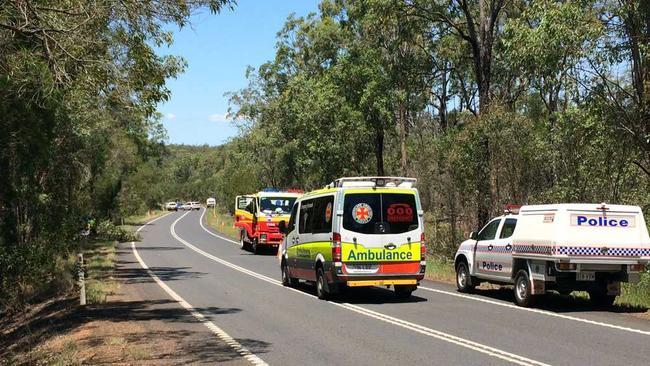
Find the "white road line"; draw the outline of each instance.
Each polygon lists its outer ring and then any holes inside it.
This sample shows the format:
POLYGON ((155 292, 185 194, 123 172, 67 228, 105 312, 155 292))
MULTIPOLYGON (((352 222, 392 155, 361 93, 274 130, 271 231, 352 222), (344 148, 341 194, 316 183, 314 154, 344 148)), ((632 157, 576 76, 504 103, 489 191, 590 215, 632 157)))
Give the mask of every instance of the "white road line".
POLYGON ((474 296, 472 296, 454 292, 419 286, 418 289, 461 298, 505 307, 521 311, 525 311, 542 315, 550 316, 573 321, 599 326, 650 336, 650 331, 646 331, 638 329, 621 326, 613 324, 590 320, 583 318, 566 315, 561 314, 545 310, 530 308, 526 308, 515 305, 474 296))
POLYGON ((203 222, 203 218, 208 209, 204 209, 199 220, 200 225, 203 229, 205 231, 209 234, 220 239, 224 240, 237 245, 240 246, 240 243, 238 242, 223 236, 214 233, 209 230, 204 226, 203 222))
MULTIPOLYGON (((645 335, 650 337, 650 331, 646 331, 642 330, 608 323, 600 322, 578 317, 556 313, 551 311, 531 308, 526 308, 511 304, 469 295, 421 286, 419 286, 418 289, 451 296, 485 303, 493 305, 501 306, 520 311, 525 311, 542 315, 550 316, 597 326, 645 335)), ((208 230, 203 224, 203 217, 205 210, 201 216, 200 225, 205 231, 211 235, 238 245, 239 243, 230 239, 215 234, 208 230)))
MULTIPOLYGON (((519 365, 526 365, 549 366, 547 364, 482 344, 410 322, 365 308, 347 303, 327 302, 331 304, 357 313, 368 317, 388 323, 425 335, 497 358, 519 365)), ((316 298, 316 296, 288 287, 284 287, 280 281, 244 268, 224 260, 206 252, 188 242, 177 235, 175 231, 175 225, 185 216, 183 215, 172 223, 170 227, 170 231, 173 237, 189 248, 202 255, 214 261, 238 271, 269 283, 295 292, 309 297, 316 298)))
MULTIPOLYGON (((171 297, 175 300, 195 318, 204 325, 221 340, 227 344, 244 358, 254 365, 268 365, 268 364, 234 339, 222 329, 208 319, 183 298, 174 291, 168 286, 155 274, 151 270, 143 260, 136 249, 135 242, 131 242, 133 253, 143 269, 145 269, 151 278, 171 297)), ((166 214, 147 223, 139 228, 136 232, 137 233, 147 225, 163 217, 168 216, 166 214)), ((187 212, 174 222, 174 224, 189 213, 187 212)))

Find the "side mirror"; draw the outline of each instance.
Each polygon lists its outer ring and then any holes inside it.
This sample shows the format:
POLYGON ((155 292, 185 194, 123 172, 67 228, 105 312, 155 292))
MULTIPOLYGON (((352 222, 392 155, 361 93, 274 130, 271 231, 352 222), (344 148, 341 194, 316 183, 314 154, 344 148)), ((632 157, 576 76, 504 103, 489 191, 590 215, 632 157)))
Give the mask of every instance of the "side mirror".
POLYGON ((473 231, 469 235, 469 239, 476 240, 478 240, 478 233, 473 231))
POLYGON ((286 231, 288 231, 287 224, 285 220, 281 220, 278 225, 279 229, 280 232, 285 235, 289 232, 286 231))

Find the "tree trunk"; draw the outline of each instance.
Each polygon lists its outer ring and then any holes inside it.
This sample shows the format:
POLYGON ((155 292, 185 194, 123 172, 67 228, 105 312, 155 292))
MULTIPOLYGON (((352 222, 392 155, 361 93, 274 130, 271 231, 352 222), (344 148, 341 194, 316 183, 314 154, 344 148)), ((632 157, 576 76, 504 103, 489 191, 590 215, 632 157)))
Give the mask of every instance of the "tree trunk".
POLYGON ((401 154, 400 159, 400 170, 402 176, 406 176, 408 173, 408 165, 407 142, 407 115, 405 102, 401 101, 398 106, 398 124, 399 128, 400 150, 401 154))
POLYGON ((384 165, 383 155, 384 145, 384 129, 380 126, 376 126, 375 137, 375 151, 377 176, 385 176, 384 165))
POLYGON ((447 115, 447 110, 446 106, 448 98, 447 93, 448 75, 448 65, 445 61, 441 76, 441 92, 439 98, 440 105, 439 108, 439 113, 440 125, 443 130, 447 130, 449 128, 448 124, 447 115))
POLYGON ((477 200, 477 222, 480 228, 490 220, 490 213, 492 200, 491 189, 491 170, 490 161, 489 142, 486 136, 482 135, 479 147, 480 151, 479 152, 480 157, 479 160, 481 164, 477 172, 477 191, 478 195, 477 200))

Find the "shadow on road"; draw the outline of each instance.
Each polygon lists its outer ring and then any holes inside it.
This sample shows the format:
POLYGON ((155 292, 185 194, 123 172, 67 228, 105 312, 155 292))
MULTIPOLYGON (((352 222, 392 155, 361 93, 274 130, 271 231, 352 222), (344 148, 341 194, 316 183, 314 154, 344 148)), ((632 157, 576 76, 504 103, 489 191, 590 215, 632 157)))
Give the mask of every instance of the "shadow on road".
MULTIPOLYGON (((605 311, 616 313, 645 313, 649 308, 631 306, 615 305, 610 307, 599 306, 592 303, 589 299, 557 294, 558 293, 549 293, 536 297, 534 307, 541 310, 546 310, 558 313, 585 312, 605 311)), ((512 288, 505 287, 497 289, 479 289, 475 290, 474 295, 491 299, 505 301, 515 304, 514 294, 512 288)))
MULTIPOLYGON (((139 267, 139 263, 132 261, 126 261, 122 259, 116 262, 115 272, 113 276, 125 284, 146 283, 151 283, 153 280, 145 269, 139 267), (133 266, 134 264, 138 266, 137 268, 133 266)), ((190 267, 150 267, 149 269, 164 282, 170 281, 192 279, 200 278, 206 274, 205 272, 190 271, 190 267)), ((118 258, 125 258, 127 251, 121 250, 118 253, 118 258)))
MULTIPOLYGON (((368 287, 348 288, 346 287, 338 294, 332 298, 332 301, 340 303, 346 303, 363 305, 364 304, 382 304, 405 303, 415 303, 428 301, 428 299, 413 295, 406 299, 400 299, 396 297, 394 291, 390 289, 375 287, 368 287)), ((302 282, 295 288, 301 291, 316 296, 315 286, 309 283, 302 282)))
MULTIPOLYGON (((48 303, 27 316, 25 321, 4 322, 3 327, 8 326, 2 333, 0 344, 0 359, 8 358, 9 354, 27 350, 52 338, 56 335, 68 334, 85 325, 86 328, 108 327, 102 324, 124 323, 132 331, 113 335, 104 329, 81 333, 85 336, 78 341, 88 347, 105 346, 114 338, 120 338, 121 344, 136 345, 162 344, 173 341, 177 349, 172 351, 163 348, 156 351, 155 359, 164 359, 182 357, 184 363, 203 362, 212 363, 238 359, 242 357, 224 343, 215 338, 205 339, 205 329, 200 325, 201 333, 171 327, 155 330, 147 329, 148 321, 158 321, 164 323, 199 323, 196 319, 175 301, 166 299, 142 301, 123 301, 79 307, 76 298, 65 297, 48 303), (133 328, 133 324, 143 324, 139 327, 133 328), (182 352, 177 352, 180 344, 182 352)), ((209 317, 238 313, 241 309, 235 308, 203 307, 195 310, 209 317)), ((239 342, 257 354, 267 352, 270 344, 261 340, 243 339, 239 342)))

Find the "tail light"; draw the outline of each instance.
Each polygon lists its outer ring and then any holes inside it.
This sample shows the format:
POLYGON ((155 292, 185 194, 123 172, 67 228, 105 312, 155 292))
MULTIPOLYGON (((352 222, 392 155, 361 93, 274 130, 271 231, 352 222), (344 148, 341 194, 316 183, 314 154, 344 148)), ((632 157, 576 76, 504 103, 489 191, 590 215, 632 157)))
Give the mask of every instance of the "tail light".
POLYGON ((421 246, 421 260, 425 260, 427 249, 426 244, 424 231, 423 233, 422 231, 420 240, 421 246))
POLYGON ((646 265, 644 264, 632 264, 634 265, 629 265, 628 273, 629 272, 645 272, 646 268, 646 265))
POLYGON ((332 258, 333 262, 341 262, 342 255, 341 254, 341 235, 338 233, 333 233, 332 238, 332 258))
POLYGON ((561 262, 557 264, 557 268, 560 270, 575 270, 577 269, 577 265, 575 263, 561 262))

